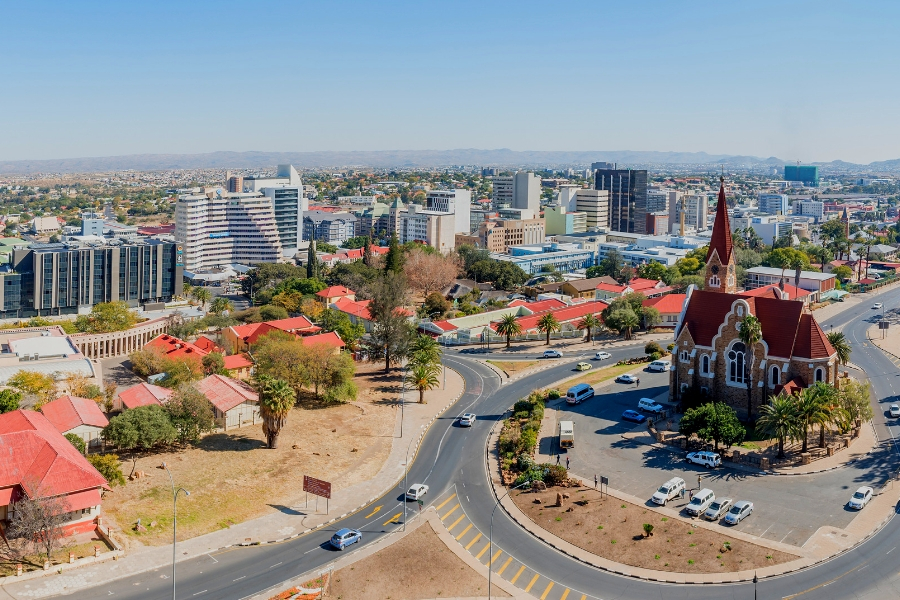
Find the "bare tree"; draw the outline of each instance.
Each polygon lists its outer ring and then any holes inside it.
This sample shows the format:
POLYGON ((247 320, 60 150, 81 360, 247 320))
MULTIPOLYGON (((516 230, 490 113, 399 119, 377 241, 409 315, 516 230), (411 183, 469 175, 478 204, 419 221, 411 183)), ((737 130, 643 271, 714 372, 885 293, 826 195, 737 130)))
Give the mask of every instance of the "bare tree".
POLYGON ((17 501, 13 504, 14 514, 8 532, 9 537, 23 539, 28 543, 35 553, 42 554, 51 562, 53 553, 62 547, 62 541, 65 536, 63 526, 67 521, 66 516, 69 511, 69 502, 63 497, 59 496, 47 497, 24 498, 17 501))
POLYGON ((421 293, 423 297, 427 297, 430 292, 441 291, 452 284, 460 269, 460 259, 454 252, 448 255, 430 254, 423 250, 416 248, 409 252, 406 257, 404 269, 409 285, 413 289, 421 293))

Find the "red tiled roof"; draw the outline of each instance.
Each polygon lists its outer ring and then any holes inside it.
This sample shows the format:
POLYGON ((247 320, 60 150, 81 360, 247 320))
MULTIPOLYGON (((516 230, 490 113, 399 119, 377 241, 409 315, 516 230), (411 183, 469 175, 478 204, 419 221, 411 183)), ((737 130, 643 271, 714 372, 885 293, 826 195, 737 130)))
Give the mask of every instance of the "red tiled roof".
POLYGON ((340 296, 355 295, 355 292, 344 286, 337 285, 339 286, 331 286, 320 291, 316 293, 316 295, 323 298, 327 298, 340 296))
POLYGON ((718 257, 722 264, 728 264, 732 255, 733 245, 732 236, 729 222, 728 213, 723 180, 720 185, 715 219, 712 231, 711 241, 707 255, 707 263, 714 252, 718 252, 718 257))
POLYGON ((769 356, 774 356, 788 358, 792 356, 800 318, 803 313, 803 303, 775 299, 771 298, 760 297, 746 299, 751 302, 751 310, 760 322, 763 340, 767 343, 769 356))
POLYGON ((432 324, 437 327, 446 332, 448 331, 452 331, 457 329, 457 327, 446 320, 439 321, 433 321, 432 324))
POLYGON ((321 330, 321 328, 312 324, 306 317, 300 316, 292 318, 258 323, 253 323, 237 326, 233 326, 231 329, 234 334, 245 342, 252 345, 257 342, 259 338, 275 330, 296 334, 313 333, 321 330))
POLYGON ((662 314, 680 313, 682 309, 686 294, 669 294, 662 296, 644 300, 642 304, 646 307, 655 307, 662 314))
POLYGON ((829 342, 826 336, 820 326, 810 314, 802 314, 799 325, 793 354, 795 357, 814 359, 825 359, 831 357, 836 352, 829 342))
POLYGON ((319 328, 314 325, 307 317, 301 315, 296 317, 271 321, 267 321, 266 324, 284 331, 296 331, 313 329, 318 330, 319 328))
MULTIPOLYGON (((535 329, 539 320, 546 314, 553 314, 560 323, 570 322, 581 318, 589 314, 598 314, 604 310, 609 304, 602 301, 590 301, 579 304, 533 314, 520 317, 516 319, 524 332, 535 329)), ((496 330, 497 323, 492 323, 491 328, 496 330)))
MULTIPOLYGON (((696 290, 691 295, 685 315, 684 321, 695 343, 702 346, 710 346, 713 338, 718 332, 719 327, 724 320, 725 316, 731 309, 733 303, 739 296, 725 293, 696 290)), ((754 299, 751 298, 747 300, 752 304, 754 299)))
POLYGON ((646 290, 647 289, 656 288, 660 284, 660 280, 653 280, 641 278, 634 278, 626 285, 636 291, 646 290))
POLYGON ((314 335, 301 338, 303 344, 309 346, 317 344, 323 344, 344 349, 345 344, 336 332, 329 332, 327 333, 314 335))
POLYGON ((65 433, 82 425, 86 425, 103 428, 110 423, 95 401, 83 398, 65 395, 41 407, 40 411, 54 426, 61 433, 65 433))
POLYGON ((201 348, 196 345, 167 334, 161 334, 147 343, 144 347, 159 348, 163 350, 168 357, 192 357, 201 358, 210 352, 201 348))
POLYGON ((234 354, 236 355, 224 356, 224 369, 238 369, 252 366, 254 364, 243 354, 234 354))
POLYGON ((221 352, 221 348, 215 343, 215 341, 205 336, 200 336, 193 344, 207 352, 221 352))
POLYGON ((118 395, 124 406, 130 409, 154 404, 159 405, 166 401, 173 394, 172 390, 147 383, 141 383, 133 387, 122 391, 118 395))
POLYGON ((595 289, 605 291, 616 293, 624 293, 626 286, 619 284, 599 283, 595 289))
POLYGON ((529 302, 519 299, 513 301, 508 304, 507 307, 514 307, 523 306, 533 313, 561 308, 567 306, 567 304, 559 299, 551 298, 544 300, 529 302))
MULTIPOLYGON (((741 292, 741 295, 753 297, 770 297, 778 299, 782 299, 778 284, 772 284, 758 288, 741 292)), ((809 296, 810 292, 794 286, 790 284, 784 283, 784 290, 788 295, 788 300, 795 300, 804 297, 809 296)))
POLYGON ((258 395, 247 383, 219 375, 210 375, 196 384, 197 389, 218 409, 224 413, 247 401, 258 402, 258 395))
POLYGON ((777 396, 782 393, 789 395, 799 395, 801 391, 807 387, 804 381, 799 377, 795 377, 783 385, 779 384, 773 390, 773 394, 777 396))
POLYGON ((334 308, 349 315, 353 315, 365 320, 371 320, 371 315, 368 308, 371 300, 353 301, 348 298, 342 297, 333 303, 334 308))
POLYGON ((71 494, 75 492, 108 486, 105 479, 53 425, 43 414, 29 410, 17 410, 0 416, 0 489, 18 485, 30 498, 71 494))

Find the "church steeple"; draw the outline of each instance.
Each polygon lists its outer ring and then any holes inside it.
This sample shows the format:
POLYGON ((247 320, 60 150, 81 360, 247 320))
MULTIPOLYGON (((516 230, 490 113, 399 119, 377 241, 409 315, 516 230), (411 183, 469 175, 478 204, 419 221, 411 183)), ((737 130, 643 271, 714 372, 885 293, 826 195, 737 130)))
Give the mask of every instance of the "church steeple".
POLYGON ((839 220, 843 223, 844 229, 844 234, 845 238, 850 239, 850 218, 848 210, 846 206, 845 206, 841 216, 839 220))
POLYGON ((711 237, 711 241, 707 256, 706 263, 705 290, 736 293, 736 278, 732 236, 730 226, 724 187, 724 177, 721 177, 716 214, 711 237))

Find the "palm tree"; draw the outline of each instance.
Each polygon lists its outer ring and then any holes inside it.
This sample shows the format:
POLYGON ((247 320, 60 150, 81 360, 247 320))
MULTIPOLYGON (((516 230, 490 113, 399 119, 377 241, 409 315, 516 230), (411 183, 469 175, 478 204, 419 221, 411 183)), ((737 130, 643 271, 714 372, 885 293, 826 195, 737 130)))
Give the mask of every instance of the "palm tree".
POLYGON ((836 352, 839 364, 846 366, 849 362, 852 350, 850 344, 842 332, 838 332, 832 331, 825 336, 836 352))
POLYGON ((266 438, 267 448, 276 450, 278 443, 278 437, 286 422, 287 417, 296 402, 296 394, 294 390, 286 381, 261 374, 257 381, 257 388, 259 396, 260 415, 262 419, 263 431, 266 438))
POLYGON ((586 342, 590 343, 592 340, 593 330, 602 324, 600 318, 593 314, 587 314, 576 325, 577 329, 587 332, 586 342))
POLYGON ((559 322, 552 313, 547 313, 538 320, 537 325, 538 330, 546 334, 546 345, 549 345, 550 341, 550 336, 552 332, 560 331, 561 327, 559 322))
POLYGON ((230 311, 234 310, 234 306, 232 302, 228 299, 222 296, 218 296, 212 301, 210 311, 216 314, 220 314, 226 311, 230 311))
POLYGON ((756 423, 757 430, 768 435, 778 437, 779 449, 777 457, 781 459, 785 457, 784 446, 786 439, 794 439, 798 432, 798 421, 796 411, 796 398, 784 394, 780 394, 769 403, 761 408, 760 415, 756 423))
POLYGON ((209 290, 204 287, 196 287, 192 289, 192 295, 200 304, 202 309, 209 300, 210 300, 211 296, 209 290))
POLYGON ((506 337, 506 347, 509 348, 511 343, 511 338, 512 336, 521 334, 522 330, 521 325, 518 323, 516 314, 510 313, 511 314, 504 315, 496 326, 497 333, 506 337))
POLYGON ((409 349, 409 365, 423 364, 432 365, 439 363, 442 352, 441 347, 435 339, 426 335, 417 335, 413 340, 409 349))
POLYGON ((440 383, 437 376, 439 372, 439 367, 434 364, 419 364, 417 363, 412 365, 407 374, 406 381, 411 384, 413 388, 419 390, 419 403, 425 403, 424 398, 425 391, 438 387, 440 383))
POLYGON ((750 355, 750 361, 744 361, 747 389, 747 399, 748 421, 752 421, 752 378, 753 371, 752 367, 755 360, 755 346, 762 338, 761 325, 759 319, 751 315, 746 315, 739 324, 739 337, 744 344, 746 349, 750 355))
POLYGON ((186 298, 191 297, 192 293, 193 287, 190 283, 184 283, 183 285, 183 289, 182 296, 186 298))
POLYGON ((812 386, 803 390, 796 405, 797 416, 802 437, 802 447, 801 452, 808 452, 808 431, 814 425, 831 422, 831 412, 829 408, 831 402, 831 392, 833 388, 820 381, 812 386))

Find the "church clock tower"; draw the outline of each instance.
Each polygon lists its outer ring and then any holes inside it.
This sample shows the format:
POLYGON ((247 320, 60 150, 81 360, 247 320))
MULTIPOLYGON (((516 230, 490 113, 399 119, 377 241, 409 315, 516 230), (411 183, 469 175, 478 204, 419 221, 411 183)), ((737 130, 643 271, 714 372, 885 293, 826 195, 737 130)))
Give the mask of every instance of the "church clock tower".
POLYGON ((724 189, 724 177, 721 177, 715 221, 713 227, 710 245, 706 260, 705 283, 705 290, 732 293, 737 292, 735 259, 733 249, 733 244, 724 189))

